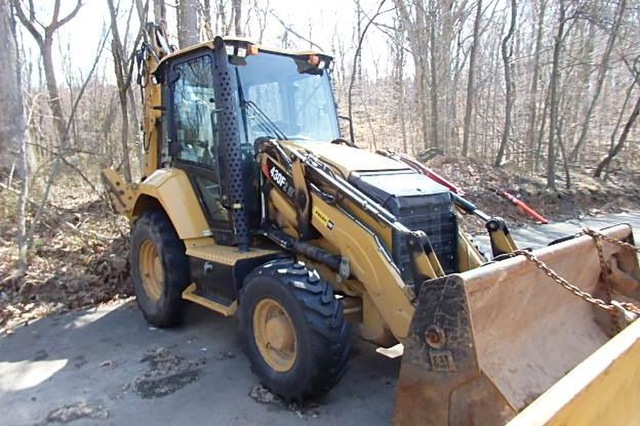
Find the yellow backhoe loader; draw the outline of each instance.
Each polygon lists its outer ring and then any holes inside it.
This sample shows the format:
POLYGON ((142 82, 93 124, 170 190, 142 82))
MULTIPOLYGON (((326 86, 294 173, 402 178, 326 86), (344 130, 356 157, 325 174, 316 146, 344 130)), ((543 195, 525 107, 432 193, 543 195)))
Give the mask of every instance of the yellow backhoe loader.
POLYGON ((148 321, 162 328, 179 324, 187 301, 197 303, 225 316, 238 315, 243 345, 253 371, 264 385, 288 400, 303 400, 329 391, 346 372, 352 324, 363 338, 385 348, 402 342, 404 349, 393 421, 398 424, 440 425, 445 424, 629 424, 640 420, 640 321, 635 321, 640 294, 640 269, 631 229, 627 224, 571 236, 536 251, 518 249, 504 221, 485 214, 392 152, 370 153, 341 137, 330 77, 332 57, 320 52, 279 50, 239 38, 221 37, 177 52, 168 45, 162 28, 149 23, 137 60, 144 107, 142 181, 129 185, 112 169, 102 175, 114 208, 131 220, 130 257, 132 279, 139 306, 148 321), (458 214, 475 214, 487 224, 492 254, 482 255, 458 224, 458 214))

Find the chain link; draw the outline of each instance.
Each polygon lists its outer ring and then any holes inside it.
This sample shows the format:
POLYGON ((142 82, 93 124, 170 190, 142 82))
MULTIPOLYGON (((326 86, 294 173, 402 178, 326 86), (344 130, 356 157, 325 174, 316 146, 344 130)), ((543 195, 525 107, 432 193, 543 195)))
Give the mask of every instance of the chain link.
MULTIPOLYGON (((601 276, 603 283, 603 288, 605 296, 605 300, 607 304, 611 305, 612 299, 612 285, 609 278, 610 274, 610 265, 605 261, 604 252, 602 244, 602 237, 604 235, 585 227, 582 232, 592 237, 596 246, 601 270, 601 276)), ((616 334, 622 330, 618 309, 612 309, 610 312, 611 319, 614 331, 616 334)))

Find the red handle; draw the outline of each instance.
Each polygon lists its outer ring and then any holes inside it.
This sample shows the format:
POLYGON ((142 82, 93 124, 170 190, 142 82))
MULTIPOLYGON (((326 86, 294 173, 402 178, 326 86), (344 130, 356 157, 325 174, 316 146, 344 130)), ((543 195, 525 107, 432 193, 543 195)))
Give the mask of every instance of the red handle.
POLYGON ((504 191, 500 191, 501 195, 508 199, 516 205, 526 214, 543 224, 547 224, 550 222, 546 218, 537 212, 519 199, 508 193, 504 191))
POLYGON ((464 196, 464 191, 460 188, 449 181, 434 171, 430 169, 424 165, 416 161, 412 158, 404 154, 400 154, 400 158, 405 162, 412 166, 417 168, 424 174, 433 180, 448 188, 451 191, 461 196, 464 196))

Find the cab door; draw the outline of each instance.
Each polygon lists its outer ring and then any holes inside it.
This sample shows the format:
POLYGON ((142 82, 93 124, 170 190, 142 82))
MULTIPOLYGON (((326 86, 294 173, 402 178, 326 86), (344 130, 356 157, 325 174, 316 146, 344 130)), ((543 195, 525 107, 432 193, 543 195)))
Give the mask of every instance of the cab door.
POLYGON ((213 55, 206 50, 172 61, 169 65, 168 85, 170 105, 169 148, 174 167, 185 170, 197 193, 215 239, 217 243, 228 245, 234 244, 234 236, 231 224, 230 212, 222 203, 220 179, 220 168, 218 156, 218 127, 213 75, 213 55))

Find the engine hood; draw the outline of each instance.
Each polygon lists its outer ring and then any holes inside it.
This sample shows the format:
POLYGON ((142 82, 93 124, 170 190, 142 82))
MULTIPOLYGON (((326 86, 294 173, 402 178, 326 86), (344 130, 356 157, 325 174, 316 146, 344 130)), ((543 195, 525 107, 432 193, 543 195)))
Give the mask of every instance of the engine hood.
POLYGON ((401 170, 411 170, 405 164, 363 149, 354 148, 343 144, 337 144, 321 141, 292 141, 282 142, 286 147, 302 149, 311 152, 327 164, 340 171, 344 178, 349 178, 351 172, 382 171, 401 170))

